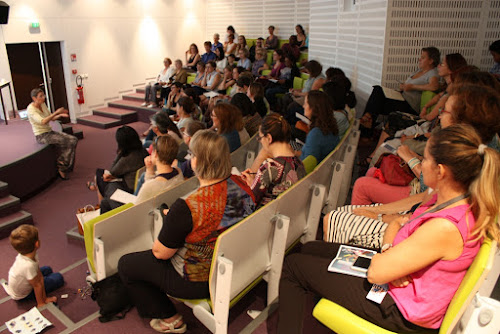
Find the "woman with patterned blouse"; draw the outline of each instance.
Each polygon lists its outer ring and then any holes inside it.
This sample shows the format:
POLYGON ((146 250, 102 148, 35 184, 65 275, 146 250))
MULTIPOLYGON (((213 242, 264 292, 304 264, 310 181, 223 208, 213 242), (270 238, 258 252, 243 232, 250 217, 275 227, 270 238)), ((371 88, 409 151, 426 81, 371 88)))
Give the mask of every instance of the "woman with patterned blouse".
POLYGON ((228 228, 237 223, 253 212, 255 208, 255 201, 253 193, 242 178, 231 174, 231 165, 229 147, 226 140, 211 130, 200 130, 193 136, 190 147, 192 152, 191 164, 200 183, 200 187, 195 191, 175 201, 169 210, 163 210, 163 226, 151 250, 123 255, 117 267, 121 278, 127 288, 140 316, 153 318, 150 323, 151 327, 157 331, 167 333, 183 333, 188 329, 168 295, 189 299, 209 298, 208 281, 212 257, 217 237, 228 228))
POLYGON ((277 197, 306 175, 304 167, 300 159, 295 156, 294 152, 289 143, 291 138, 291 130, 287 121, 280 115, 276 113, 272 113, 264 118, 258 134, 262 147, 269 157, 261 165, 255 175, 249 168, 241 174, 254 193, 257 203, 259 207, 268 203, 277 197))

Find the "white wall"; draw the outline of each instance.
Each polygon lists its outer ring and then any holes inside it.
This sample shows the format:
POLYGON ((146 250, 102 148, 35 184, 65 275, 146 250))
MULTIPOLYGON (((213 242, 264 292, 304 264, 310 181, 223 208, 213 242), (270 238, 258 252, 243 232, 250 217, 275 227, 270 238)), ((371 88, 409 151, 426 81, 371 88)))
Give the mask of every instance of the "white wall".
POLYGON ((148 78, 155 77, 162 67, 162 59, 167 56, 174 60, 180 57, 184 62, 184 52, 191 42, 202 43, 205 35, 205 0, 180 0, 170 1, 155 0, 113 1, 96 0, 74 1, 46 0, 17 1, 11 0, 9 24, 0 26, 4 37, 0 36, 0 78, 11 80, 5 44, 47 41, 62 41, 68 97, 72 119, 91 112, 91 107, 103 104, 108 100, 132 89, 134 85, 145 83, 148 78), (70 73, 72 68, 76 68, 80 74, 86 73, 90 77, 84 82, 85 104, 80 106, 76 103, 74 75, 70 73), (29 22, 38 21, 40 25, 40 33, 30 33, 29 22), (72 53, 77 54, 77 62, 72 63, 69 59, 72 53))
POLYGON ((329 66, 341 68, 351 80, 359 103, 356 108, 359 112, 363 110, 373 86, 381 82, 384 57, 385 34, 387 6, 387 0, 357 0, 354 6, 350 5, 353 0, 310 0, 310 26, 309 59, 319 60, 325 71, 329 66))
POLYGON ((212 40, 213 33, 220 33, 222 41, 226 33, 226 29, 228 25, 233 25, 237 33, 245 35, 248 38, 267 37, 269 33, 267 29, 269 25, 274 25, 276 29, 275 34, 281 39, 288 39, 290 35, 295 34, 295 25, 300 24, 305 28, 307 35, 309 31, 309 0, 208 0, 207 5, 206 30, 206 38, 212 40))

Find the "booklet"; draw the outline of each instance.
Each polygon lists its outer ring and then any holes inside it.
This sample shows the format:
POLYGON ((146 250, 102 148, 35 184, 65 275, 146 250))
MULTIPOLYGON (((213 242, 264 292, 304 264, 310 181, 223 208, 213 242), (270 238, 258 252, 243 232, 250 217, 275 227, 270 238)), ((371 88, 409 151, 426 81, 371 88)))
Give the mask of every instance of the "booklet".
POLYGON ((17 333, 21 334, 26 333, 38 333, 42 331, 47 327, 52 326, 52 323, 45 318, 35 306, 32 309, 25 313, 15 318, 5 322, 7 329, 12 333, 17 333))
POLYGON ((336 256, 328 266, 328 271, 346 274, 358 277, 366 278, 366 272, 361 271, 353 269, 352 270, 352 266, 358 257, 361 256, 372 258, 378 252, 351 246, 341 245, 338 252, 336 256))
POLYGON ((137 196, 134 195, 120 189, 116 189, 115 191, 110 198, 111 199, 118 202, 123 203, 131 203, 135 204, 136 200, 137 200, 137 196))
POLYGON ((404 101, 406 101, 405 100, 401 93, 393 89, 392 89, 382 86, 382 89, 386 98, 395 100, 404 101))
POLYGON ((206 92, 202 94, 209 98, 218 96, 219 94, 218 92, 212 91, 208 91, 210 92, 206 92))

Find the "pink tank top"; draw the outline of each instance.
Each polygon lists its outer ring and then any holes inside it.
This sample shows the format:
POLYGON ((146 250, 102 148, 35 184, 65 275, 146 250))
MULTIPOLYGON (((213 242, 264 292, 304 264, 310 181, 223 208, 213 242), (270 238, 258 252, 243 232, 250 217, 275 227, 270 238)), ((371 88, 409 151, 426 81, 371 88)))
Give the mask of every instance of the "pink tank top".
MULTIPOLYGON (((434 213, 427 214, 407 224, 399 231, 394 240, 393 245, 398 244, 415 232, 417 228, 432 218, 444 218, 455 224, 459 230, 464 241, 464 248, 462 253, 457 259, 450 261, 441 260, 410 275, 414 281, 407 286, 402 288, 396 287, 389 283, 389 292, 405 319, 422 327, 435 329, 440 327, 449 304, 480 248, 481 241, 467 242, 475 223, 472 213, 468 211, 470 205, 461 205, 450 208, 446 208, 434 213)), ((414 212, 413 217, 416 217, 435 203, 437 195, 431 201, 414 212)))

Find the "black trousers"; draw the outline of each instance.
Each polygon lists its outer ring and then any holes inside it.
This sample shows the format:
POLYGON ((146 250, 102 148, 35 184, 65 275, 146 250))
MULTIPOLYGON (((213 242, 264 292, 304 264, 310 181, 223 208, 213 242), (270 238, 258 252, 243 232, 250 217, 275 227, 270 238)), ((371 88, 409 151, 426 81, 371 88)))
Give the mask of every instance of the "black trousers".
POLYGON ((194 299, 209 298, 209 292, 208 282, 191 282, 186 280, 178 274, 172 265, 170 260, 160 260, 155 257, 150 249, 146 251, 127 254, 121 257, 118 264, 118 271, 122 281, 127 288, 132 299, 138 310, 140 316, 146 318, 168 318, 174 316, 177 312, 175 306, 166 294, 179 298, 194 299))
POLYGON ((338 251, 340 244, 328 243, 321 241, 316 241, 305 244, 300 253, 291 254, 285 260, 280 283, 279 300, 279 311, 278 334, 302 333, 305 299, 307 292, 333 301, 359 316, 379 326, 392 331, 409 333, 430 331, 436 333, 436 331, 423 328, 407 321, 400 312, 391 296, 387 293, 381 305, 365 299, 372 285, 365 279, 343 274, 328 272, 327 267, 338 251))
POLYGON ((373 86, 372 92, 367 102, 364 114, 369 113, 371 116, 373 121, 372 124, 375 125, 375 122, 380 114, 387 115, 392 112, 399 111, 417 115, 420 113, 414 110, 409 104, 405 101, 394 100, 386 98, 381 87, 379 86, 373 86))

